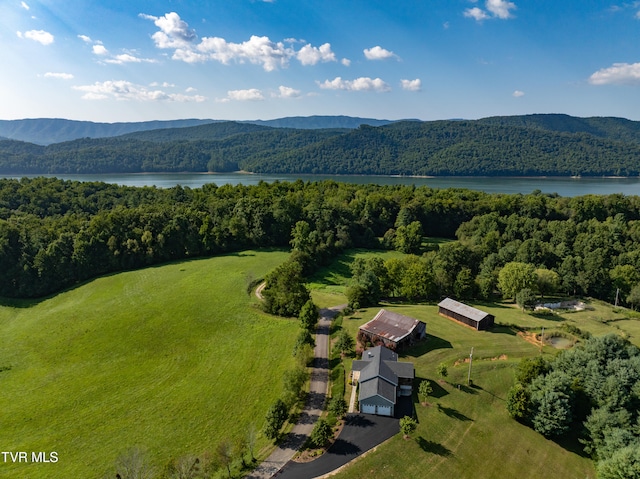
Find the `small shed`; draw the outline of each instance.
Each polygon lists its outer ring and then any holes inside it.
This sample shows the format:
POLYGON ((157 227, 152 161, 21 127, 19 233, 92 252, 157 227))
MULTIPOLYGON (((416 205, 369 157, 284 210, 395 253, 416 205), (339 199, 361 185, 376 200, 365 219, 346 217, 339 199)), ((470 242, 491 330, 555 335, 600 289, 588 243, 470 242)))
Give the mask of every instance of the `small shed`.
POLYGON ((395 350, 411 344, 426 337, 426 324, 416 319, 397 313, 381 309, 374 318, 359 328, 358 336, 358 340, 363 343, 370 342, 375 345, 382 345, 390 349, 395 350))
POLYGON ((454 300, 450 298, 446 298, 438 304, 439 308, 439 314, 450 319, 455 320, 472 327, 477 330, 486 330, 493 326, 495 317, 488 313, 460 302, 454 300))

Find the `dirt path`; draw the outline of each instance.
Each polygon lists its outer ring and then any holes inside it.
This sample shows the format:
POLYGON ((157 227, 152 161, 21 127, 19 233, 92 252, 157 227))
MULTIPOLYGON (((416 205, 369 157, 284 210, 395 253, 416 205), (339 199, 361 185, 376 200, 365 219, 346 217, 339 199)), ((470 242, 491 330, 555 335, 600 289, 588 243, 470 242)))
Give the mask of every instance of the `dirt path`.
POLYGON ((265 300, 264 299, 262 292, 266 285, 266 282, 263 282, 259 284, 256 289, 255 292, 256 297, 261 301, 265 300))

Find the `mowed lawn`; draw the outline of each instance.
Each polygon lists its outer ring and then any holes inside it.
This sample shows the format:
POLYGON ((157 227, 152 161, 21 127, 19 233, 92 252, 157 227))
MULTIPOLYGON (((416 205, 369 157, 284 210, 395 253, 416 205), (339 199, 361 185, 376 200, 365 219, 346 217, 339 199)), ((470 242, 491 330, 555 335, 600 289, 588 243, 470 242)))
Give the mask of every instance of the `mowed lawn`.
MULTIPOLYGON (((417 431, 406 441, 400 434, 346 468, 334 477, 344 479, 368 477, 373 473, 389 478, 428 477, 489 479, 499 477, 537 478, 558 477, 569 479, 595 478, 595 471, 591 460, 578 454, 575 444, 563 445, 547 439, 510 418, 505 407, 506 395, 514 380, 515 367, 521 358, 540 354, 539 348, 517 336, 511 328, 499 325, 491 332, 479 332, 437 315, 437 306, 432 304, 407 306, 384 304, 384 308, 426 321, 428 337, 425 342, 407 351, 400 359, 414 362, 417 380, 430 379, 435 391, 426 407, 417 403, 418 399, 414 396, 416 411, 419 424, 417 431), (447 363, 449 375, 443 382, 436 374, 436 367, 442 362, 447 363), (471 376, 474 387, 466 387, 469 368, 468 358, 473 346, 474 351, 471 376)), ((344 319, 343 326, 355 335, 358 327, 373 317, 379 308, 368 308, 344 319)), ((487 307, 478 305, 510 323, 523 314, 515 308, 498 305, 487 307)), ((556 352, 551 348, 545 348, 545 353, 556 352)))
MULTIPOLYGON (((0 477, 59 478, 100 478, 112 471, 117 455, 135 446, 145 449, 158 471, 175 458, 189 454, 197 455, 214 451, 220 440, 244 437, 252 423, 259 431, 266 411, 282 390, 282 372, 293 364, 292 349, 299 329, 296 321, 263 315, 246 292, 249 281, 263 276, 287 258, 288 252, 250 252, 173 264, 104 277, 45 300, 0 306, 0 444, 3 451, 57 451, 59 462, 47 464, 0 464, 0 477)), ((260 435, 256 450, 268 444, 260 435)))

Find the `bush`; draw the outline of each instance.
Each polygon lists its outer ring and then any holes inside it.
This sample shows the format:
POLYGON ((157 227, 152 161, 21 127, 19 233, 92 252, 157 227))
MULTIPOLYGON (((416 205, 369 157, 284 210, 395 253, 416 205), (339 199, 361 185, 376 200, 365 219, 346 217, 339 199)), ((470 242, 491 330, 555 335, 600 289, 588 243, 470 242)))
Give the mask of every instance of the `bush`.
POLYGON ((348 406, 345 400, 341 397, 336 396, 331 399, 328 406, 328 411, 332 414, 338 418, 342 418, 345 414, 347 412, 348 406))
POLYGON ((411 417, 405 416, 400 419, 400 428, 404 436, 408 436, 416 430, 417 426, 417 421, 411 417))
POLYGON ((522 420, 529 416, 530 402, 530 397, 526 388, 521 383, 517 383, 508 391, 506 406, 511 417, 517 420, 522 420))
POLYGON ((331 427, 328 422, 324 419, 319 419, 314 428, 310 436, 310 441, 313 446, 319 448, 324 446, 332 435, 333 432, 331 427))

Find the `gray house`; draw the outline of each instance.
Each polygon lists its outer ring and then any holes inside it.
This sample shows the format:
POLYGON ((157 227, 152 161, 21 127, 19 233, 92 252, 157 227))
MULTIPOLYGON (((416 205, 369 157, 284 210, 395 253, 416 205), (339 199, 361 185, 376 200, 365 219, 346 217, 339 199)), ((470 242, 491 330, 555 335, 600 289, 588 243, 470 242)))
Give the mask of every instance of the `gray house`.
POLYGON ((396 353, 382 346, 378 346, 364 351, 362 359, 353 361, 352 370, 352 379, 358 382, 359 392, 359 410, 363 413, 374 414, 386 416, 394 416, 397 398, 401 396, 412 396, 412 385, 415 375, 413 363, 397 361, 398 357, 396 353))

